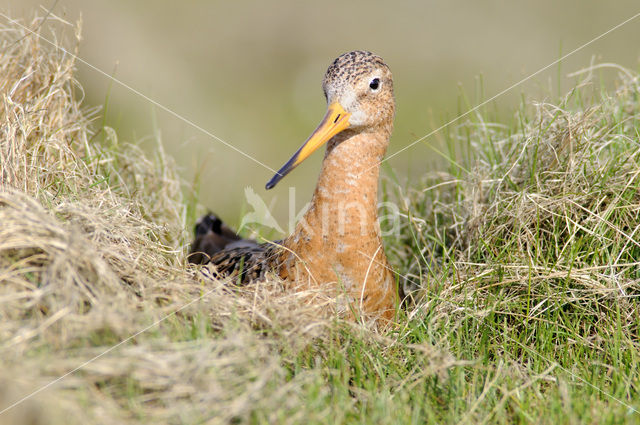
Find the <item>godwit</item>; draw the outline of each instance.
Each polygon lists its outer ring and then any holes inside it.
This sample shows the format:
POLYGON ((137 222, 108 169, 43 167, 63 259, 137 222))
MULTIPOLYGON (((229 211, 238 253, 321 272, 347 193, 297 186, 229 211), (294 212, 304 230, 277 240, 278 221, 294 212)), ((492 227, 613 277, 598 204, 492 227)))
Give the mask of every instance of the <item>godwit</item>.
POLYGON ((345 294, 355 310, 363 313, 370 318, 392 319, 398 302, 398 295, 393 274, 384 251, 377 213, 377 197, 379 166, 386 152, 392 130, 395 111, 392 75, 389 68, 379 56, 365 51, 353 51, 339 56, 329 67, 323 79, 322 86, 328 105, 327 113, 317 128, 292 157, 266 185, 269 190, 323 144, 327 145, 321 172, 309 208, 291 235, 281 241, 262 244, 247 240, 241 240, 214 216, 206 216, 198 222, 190 262, 214 264, 218 276, 239 276, 242 283, 263 279, 268 272, 274 273, 297 288, 329 287, 336 294, 345 294))

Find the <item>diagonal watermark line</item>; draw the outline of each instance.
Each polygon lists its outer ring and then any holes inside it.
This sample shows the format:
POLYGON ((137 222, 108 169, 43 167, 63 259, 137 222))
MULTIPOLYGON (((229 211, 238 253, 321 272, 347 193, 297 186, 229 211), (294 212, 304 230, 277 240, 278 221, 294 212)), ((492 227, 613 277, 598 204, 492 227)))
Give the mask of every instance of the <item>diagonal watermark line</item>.
MULTIPOLYGON (((91 358, 62 375, 16 401, 10 405, 0 410, 1 415, 19 405, 32 397, 53 386, 67 377, 82 369, 86 366, 118 348, 123 345, 180 312, 195 303, 207 297, 220 287, 217 286, 204 293, 161 318, 152 323, 141 330, 131 335, 97 355, 91 358)), ((202 270, 210 270, 203 267, 197 272, 206 279, 214 279, 221 282, 221 279, 215 278, 209 274, 203 272, 202 270)), ((258 263, 242 272, 247 273, 255 268, 262 265, 258 263)), ((271 256, 267 257, 264 261, 269 261, 279 253, 275 251, 271 256)), ((228 282, 222 283, 225 285, 234 280, 236 276, 229 276, 228 282)))
POLYGON ((133 334, 99 354, 91 358, 78 366, 55 379, 4 408, 0 411, 0 415, 10 410, 32 397, 54 385, 60 381, 71 375, 98 359, 109 353, 143 333, 156 326, 162 322, 178 313, 189 306, 212 293, 216 288, 215 288, 182 306, 176 310, 161 318, 139 331, 133 334))
MULTIPOLYGON (((533 73, 503 90, 434 130, 421 137, 398 151, 390 155, 374 166, 378 166, 382 163, 394 157, 444 129, 506 93, 567 58, 622 27, 640 16, 640 11, 634 15, 618 24, 606 31, 533 73)), ((616 402, 637 414, 640 414, 640 410, 597 386, 580 376, 564 367, 554 360, 549 359, 534 349, 525 345, 511 337, 506 336, 511 340, 536 356, 556 366, 575 379, 594 389, 610 399, 616 402)), ((387 264, 380 264, 382 265, 398 276, 415 284, 417 283, 394 271, 387 264)), ((451 303, 449 300, 442 298, 426 290, 424 291, 442 300, 451 303)), ((367 257, 367 255, 359 251, 359 253, 367 257)), ((371 262, 376 259, 370 258, 371 262)))
POLYGON ((508 92, 536 76, 595 42, 599 40, 637 18, 640 17, 640 11, 638 13, 616 25, 608 30, 559 58, 535 72, 499 92, 490 98, 484 101, 460 115, 414 141, 408 145, 388 156, 375 165, 364 171, 365 172, 385 162, 435 134, 439 133, 443 129, 456 122, 508 92))
POLYGON ((11 23, 18 26, 41 39, 55 48, 69 55, 93 70, 113 81, 164 111, 175 117, 228 147, 245 157, 269 170, 274 173, 277 171, 270 167, 254 157, 229 143, 190 120, 146 95, 117 78, 112 76, 76 55, 68 50, 27 27, 16 20, 12 19, 0 11, 0 15, 11 23))
MULTIPOLYGON (((55 48, 64 52, 85 65, 104 76, 110 79, 168 113, 228 147, 272 172, 277 174, 277 171, 250 155, 241 150, 169 108, 163 105, 139 91, 120 80, 112 76, 59 45, 51 41, 15 20, 0 11, 0 15, 10 22, 20 27, 51 45, 55 48)), ((438 133, 447 127, 501 96, 581 50, 620 28, 640 16, 640 11, 638 13, 618 24, 587 42, 526 77, 508 87, 460 115, 412 142, 398 151, 391 154, 369 169, 377 166, 400 154, 433 135, 438 133)))
MULTIPOLYGON (((596 390, 602 394, 638 414, 640 414, 640 410, 602 389, 573 372, 564 367, 554 360, 552 360, 544 356, 531 347, 525 345, 511 337, 507 335, 506 336, 511 340, 540 358, 556 366, 571 376, 596 390)), ((430 295, 434 298, 450 304, 456 307, 460 306, 449 300, 429 291, 423 287, 420 283, 408 278, 408 275, 403 275, 392 269, 389 265, 381 263, 362 251, 357 252, 371 261, 389 270, 393 274, 411 283, 420 287, 425 293, 430 295)))
MULTIPOLYGON (((15 20, 0 11, 1 16, 13 24, 18 26, 65 53, 99 73, 112 80, 165 111, 229 147, 239 153, 275 173, 276 171, 258 160, 189 120, 165 106, 147 96, 118 79, 110 75, 79 57, 61 46, 51 41, 15 20)), ((206 297, 218 288, 213 288, 177 309, 107 349, 101 353, 91 358, 69 371, 6 407, 0 410, 0 415, 12 409, 32 397, 47 389, 93 362, 109 353, 171 317, 198 301, 206 297)), ((256 267, 261 265, 257 264, 244 272, 247 272, 256 267)))

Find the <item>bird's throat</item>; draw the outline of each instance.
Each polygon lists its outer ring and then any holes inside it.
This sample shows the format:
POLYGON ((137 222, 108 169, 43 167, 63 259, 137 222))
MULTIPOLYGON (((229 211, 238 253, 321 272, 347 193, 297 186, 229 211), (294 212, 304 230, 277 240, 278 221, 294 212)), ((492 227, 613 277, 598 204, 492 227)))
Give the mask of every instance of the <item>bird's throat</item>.
POLYGON ((369 133, 361 133, 350 137, 336 137, 329 142, 316 188, 311 201, 310 207, 297 227, 295 232, 302 232, 307 239, 321 239, 326 248, 332 249, 336 244, 338 249, 347 242, 371 238, 379 239, 379 231, 377 209, 377 197, 379 168, 387 147, 386 139, 369 133))

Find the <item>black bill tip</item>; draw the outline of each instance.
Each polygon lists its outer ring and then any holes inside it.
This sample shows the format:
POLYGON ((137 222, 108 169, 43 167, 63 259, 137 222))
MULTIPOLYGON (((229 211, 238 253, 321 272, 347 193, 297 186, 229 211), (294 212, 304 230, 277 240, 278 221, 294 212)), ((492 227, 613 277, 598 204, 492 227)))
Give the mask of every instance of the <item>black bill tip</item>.
POLYGON ((275 174, 267 183, 265 187, 266 187, 267 190, 271 189, 280 181, 283 176, 279 174, 275 174))
POLYGON ((297 166, 296 162, 302 147, 301 147, 273 177, 269 180, 265 186, 267 190, 271 189, 283 178, 292 170, 297 166))

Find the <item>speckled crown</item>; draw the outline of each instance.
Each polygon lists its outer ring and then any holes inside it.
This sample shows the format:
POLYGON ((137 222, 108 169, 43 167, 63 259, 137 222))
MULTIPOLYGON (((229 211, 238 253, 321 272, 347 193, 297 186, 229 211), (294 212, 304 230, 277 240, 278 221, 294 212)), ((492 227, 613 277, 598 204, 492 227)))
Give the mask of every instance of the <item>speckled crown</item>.
POLYGON ((363 75, 368 73, 382 66, 388 68, 381 57, 367 51, 352 51, 343 54, 336 58, 327 70, 323 82, 323 87, 329 81, 341 80, 350 82, 356 80, 363 75))

